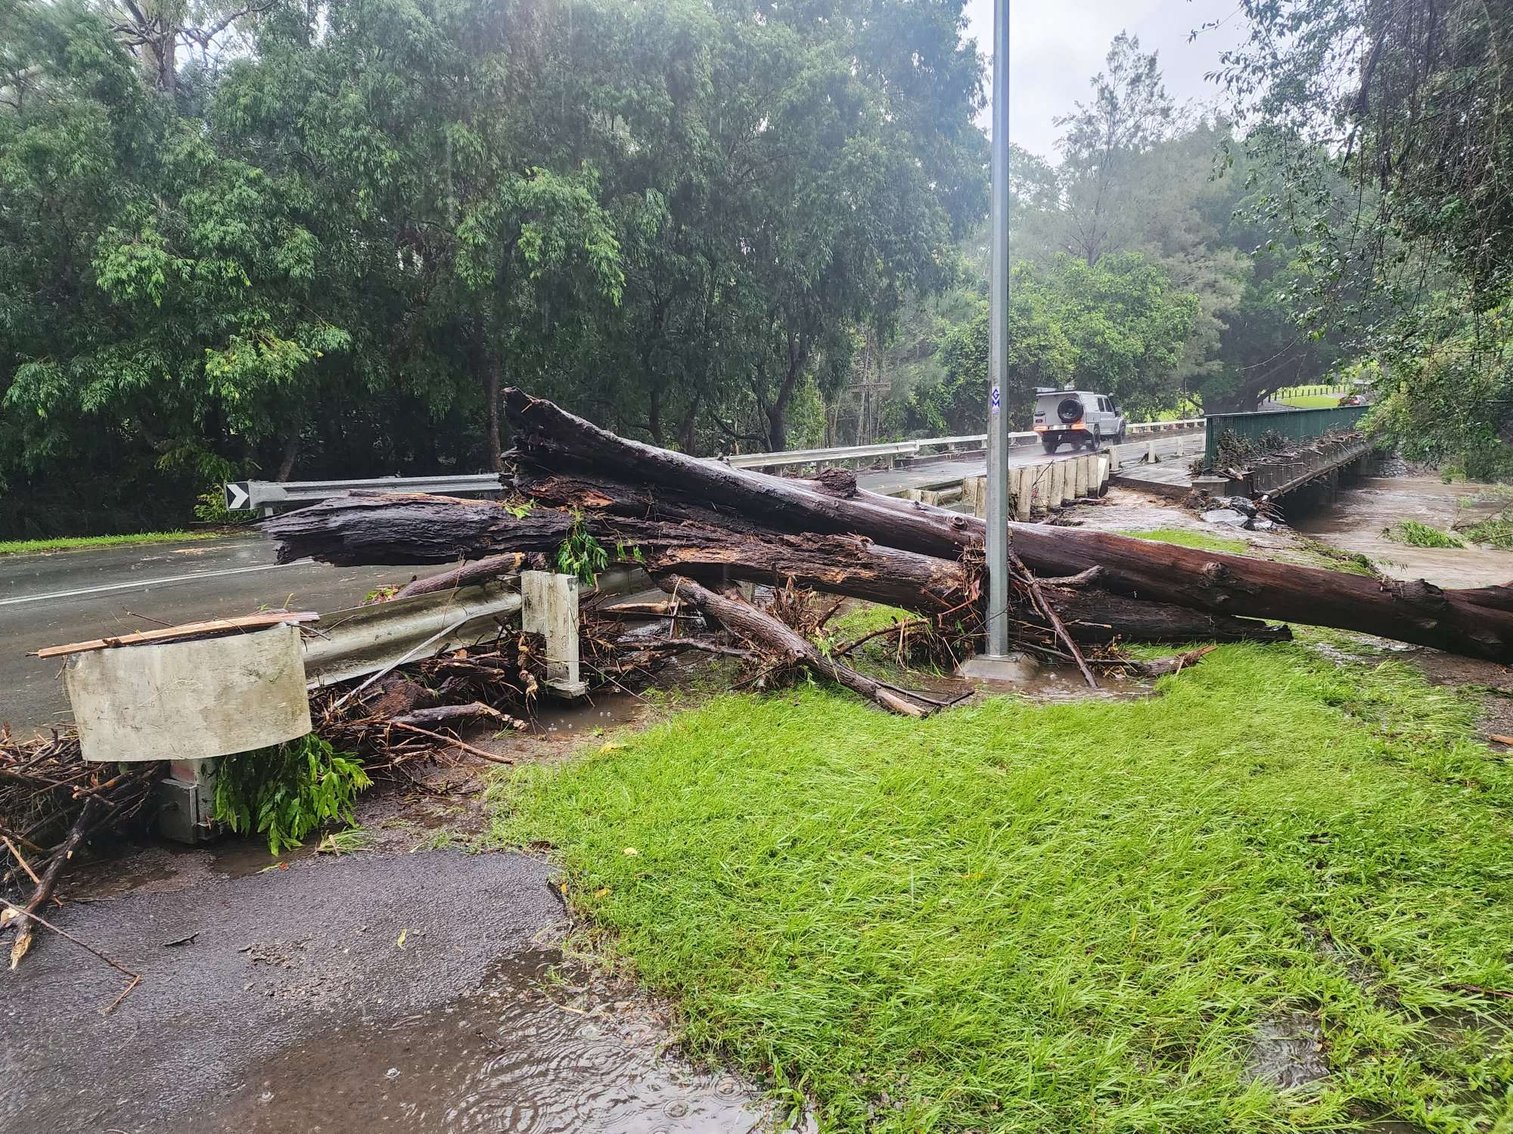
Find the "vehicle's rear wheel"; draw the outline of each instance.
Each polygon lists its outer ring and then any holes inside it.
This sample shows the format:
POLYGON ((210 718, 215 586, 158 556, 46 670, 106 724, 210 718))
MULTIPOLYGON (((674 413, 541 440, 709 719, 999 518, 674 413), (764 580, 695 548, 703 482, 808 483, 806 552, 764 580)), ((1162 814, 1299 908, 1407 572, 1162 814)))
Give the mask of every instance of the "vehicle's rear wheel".
POLYGON ((1059 437, 1055 437, 1047 435, 1042 437, 1042 443, 1044 450, 1048 454, 1054 454, 1061 443, 1059 437))
POLYGON ((1091 434, 1087 442, 1087 446, 1090 450, 1095 452, 1100 450, 1102 444, 1101 427, 1095 425, 1091 434))

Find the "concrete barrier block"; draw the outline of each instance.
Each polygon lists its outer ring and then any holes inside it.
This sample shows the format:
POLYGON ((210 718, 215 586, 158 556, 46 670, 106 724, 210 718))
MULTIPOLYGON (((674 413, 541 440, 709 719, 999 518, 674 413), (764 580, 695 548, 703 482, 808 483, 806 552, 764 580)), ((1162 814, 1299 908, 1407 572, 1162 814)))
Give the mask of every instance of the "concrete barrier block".
POLYGON ((1016 520, 1027 521, 1031 518, 1031 511, 1035 470, 1032 466, 1023 466, 1011 471, 1011 482, 1014 501, 1014 512, 1016 520))

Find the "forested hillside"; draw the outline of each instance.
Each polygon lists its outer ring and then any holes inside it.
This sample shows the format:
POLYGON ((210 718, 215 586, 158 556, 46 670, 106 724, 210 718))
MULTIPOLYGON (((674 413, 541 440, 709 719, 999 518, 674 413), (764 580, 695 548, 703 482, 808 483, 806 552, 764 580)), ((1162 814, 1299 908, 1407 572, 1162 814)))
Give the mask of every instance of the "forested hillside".
MULTIPOLYGON (((195 495, 221 480, 486 470, 507 446, 497 394, 510 384, 541 392, 619 432, 702 455, 980 429, 987 352, 985 67, 956 0, 820 0, 779 6, 753 0, 372 0, 330 4, 0 0, 0 534, 123 530, 188 520, 195 495)), ((1437 42, 1424 78, 1395 54, 1415 50, 1369 0, 1300 6, 1316 35, 1287 38, 1274 5, 1255 7, 1255 40, 1218 75, 1234 106, 1227 116, 1175 104, 1164 92, 1158 59, 1121 34, 1063 132, 1056 160, 1015 153, 1010 407, 1022 418, 1033 385, 1076 380, 1112 393, 1137 415, 1250 408, 1270 390, 1348 373, 1377 376, 1387 397, 1382 418, 1433 456, 1496 467, 1507 439, 1506 232, 1494 189, 1508 177, 1491 157, 1462 172, 1461 203, 1429 174, 1381 156, 1422 135, 1371 83, 1418 82, 1415 114, 1429 122, 1436 72, 1467 80, 1466 61, 1437 42), (1449 431, 1417 394, 1482 383, 1449 431), (1357 105, 1343 60, 1373 58, 1357 105), (1335 86, 1309 78, 1333 66, 1335 86)), ((1485 147, 1508 146, 1507 110, 1487 101, 1485 147)), ((1510 55, 1482 49, 1487 71, 1510 55)), ((1428 171, 1448 150, 1415 158, 1428 171)))

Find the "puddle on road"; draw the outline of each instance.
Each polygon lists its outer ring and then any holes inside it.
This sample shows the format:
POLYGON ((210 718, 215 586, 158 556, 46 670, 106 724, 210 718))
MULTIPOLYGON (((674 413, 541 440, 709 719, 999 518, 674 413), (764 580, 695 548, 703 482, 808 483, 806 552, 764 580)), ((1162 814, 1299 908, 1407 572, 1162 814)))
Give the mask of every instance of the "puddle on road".
POLYGON ((394 1021, 357 1020, 288 1049, 250 1069, 220 1109, 205 1107, 192 1127, 196 1131, 364 1134, 380 1126, 410 1132, 518 1131, 522 1134, 677 1134, 683 1132, 726 1134, 774 1129, 774 1119, 751 1087, 730 1075, 697 1071, 664 1051, 666 1026, 642 997, 631 991, 608 989, 598 977, 552 948, 515 954, 492 966, 477 992, 439 1008, 394 1021))

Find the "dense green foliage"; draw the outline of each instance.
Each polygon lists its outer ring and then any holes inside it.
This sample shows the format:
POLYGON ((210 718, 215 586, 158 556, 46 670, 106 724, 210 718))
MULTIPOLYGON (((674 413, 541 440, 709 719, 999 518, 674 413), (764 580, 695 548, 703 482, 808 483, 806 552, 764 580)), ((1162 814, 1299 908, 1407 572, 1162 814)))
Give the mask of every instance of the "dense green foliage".
MULTIPOLYGON (((623 433, 699 453, 874 441, 892 434, 977 431, 986 376, 986 142, 978 126, 984 67, 957 0, 645 0, 380 0, 117 6, 112 0, 0 0, 0 487, 0 534, 31 535, 173 526, 218 479, 471 471, 495 467, 507 442, 497 395, 511 382, 544 394, 623 433)), ((1109 391, 1135 414, 1249 409, 1276 388, 1365 375, 1381 395, 1376 424, 1419 456, 1485 476, 1508 472, 1513 386, 1508 330, 1508 100, 1497 96, 1512 52, 1504 10, 1458 0, 1424 14, 1382 0, 1247 2, 1255 39, 1223 65, 1243 130, 1173 103, 1155 58, 1122 33, 1063 129, 1058 162, 1015 151, 1009 409, 1022 427, 1032 385, 1068 382, 1109 391)))
POLYGON ((313 735, 255 752, 238 754, 221 761, 217 769, 212 817, 237 834, 256 834, 267 838, 271 855, 299 845, 313 831, 334 823, 349 826, 355 822, 353 807, 357 793, 371 785, 371 780, 358 761, 333 749, 329 742, 313 735))
POLYGON ((196 486, 223 476, 466 470, 495 466, 503 443, 497 392, 509 382, 551 395, 619 430, 691 449, 783 446, 846 375, 862 328, 883 335, 908 297, 939 290, 953 275, 956 241, 983 212, 986 146, 972 119, 980 104, 981 63, 953 4, 850 0, 774 10, 744 3, 373 0, 347 5, 263 4, 220 29, 192 26, 190 9, 151 11, 152 45, 103 5, 4 0, 0 16, 0 350, 0 474, 12 488, 0 526, 24 530, 71 522, 60 506, 100 494, 101 481, 187 509, 196 486), (212 46, 165 69, 162 51, 177 38, 212 46), (86 455, 95 471, 74 491, 66 474, 86 455))
POLYGON ((1505 853, 1513 771, 1470 737, 1475 705, 1399 666, 1338 666, 1299 646, 1226 646, 1146 700, 1039 705, 1004 696, 924 722, 903 721, 818 689, 757 697, 729 696, 569 764, 521 771, 506 795, 502 835, 517 845, 548 839, 567 869, 570 902, 605 930, 604 943, 650 985, 677 997, 688 1042, 819 1103, 821 1129, 855 1131, 1268 1131, 1352 1129, 1365 1115, 1466 1134, 1506 1123, 1513 1066, 1508 1002, 1472 990, 1509 988, 1513 925, 1505 853), (1319 1028, 1328 1081, 1283 1093, 1252 1078, 1257 1031, 1301 1018, 1319 1028))
POLYGON ((1266 124, 1257 139, 1268 163, 1286 180, 1266 201, 1269 211, 1301 232, 1299 311, 1314 329, 1346 327, 1378 366, 1377 386, 1385 401, 1375 424, 1416 457, 1457 462, 1473 477, 1513 476, 1513 359, 1508 322, 1513 293, 1513 105, 1506 92, 1513 83, 1513 6, 1476 0, 1404 5, 1388 0, 1243 0, 1252 25, 1249 43, 1225 59, 1224 79, 1244 110, 1266 124))

